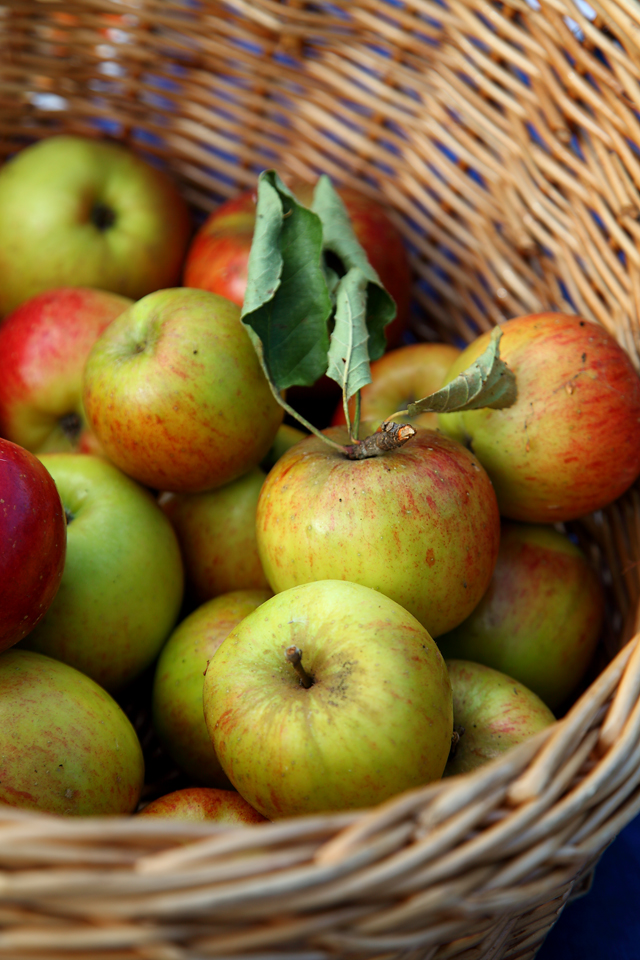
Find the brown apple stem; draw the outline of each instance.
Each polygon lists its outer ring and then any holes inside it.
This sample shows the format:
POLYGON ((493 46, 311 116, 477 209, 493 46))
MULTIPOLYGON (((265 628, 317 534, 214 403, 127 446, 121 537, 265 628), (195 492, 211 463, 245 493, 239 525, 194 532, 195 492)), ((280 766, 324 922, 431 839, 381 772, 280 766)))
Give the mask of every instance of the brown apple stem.
POLYGON ((297 674, 303 687, 307 689, 311 687, 313 683, 312 678, 308 675, 301 662, 302 656, 302 650, 295 645, 291 645, 286 649, 285 658, 293 667, 297 674))
POLYGON ((346 454, 349 459, 358 460, 380 455, 384 453, 401 447, 416 434, 415 428, 408 424, 400 424, 389 421, 384 421, 375 433, 352 445, 346 447, 346 454))

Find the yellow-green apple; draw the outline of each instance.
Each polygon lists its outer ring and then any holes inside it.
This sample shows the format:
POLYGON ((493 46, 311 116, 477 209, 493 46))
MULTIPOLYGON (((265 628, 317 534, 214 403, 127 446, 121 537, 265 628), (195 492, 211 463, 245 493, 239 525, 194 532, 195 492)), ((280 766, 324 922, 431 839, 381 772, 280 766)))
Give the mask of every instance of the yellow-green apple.
POLYGON ((454 728, 460 737, 446 766, 444 776, 451 776, 469 772, 497 757, 555 722, 555 716, 536 694, 510 677, 489 667, 467 660, 446 660, 453 693, 454 728))
POLYGON ((450 750, 452 733, 452 701, 447 669, 436 645, 422 625, 400 605, 366 586, 338 580, 307 583, 272 597, 241 621, 223 642, 211 660, 204 679, 204 717, 220 762, 235 789, 268 820, 330 810, 366 807, 441 777, 450 750))
MULTIPOLYGON (((418 343, 402 346, 390 351, 370 365, 371 382, 361 389, 361 417, 376 426, 398 411, 406 409, 408 404, 424 398, 440 389, 449 370, 461 351, 452 345, 441 343, 418 343)), ((402 417, 402 421, 431 429, 437 429, 437 413, 421 413, 414 418, 402 417)), ((334 426, 346 424, 343 402, 336 407, 333 422, 334 426)), ((352 419, 355 411, 355 396, 350 401, 350 415, 352 419)))
POLYGON ((0 803, 51 814, 85 816, 102 816, 133 813, 138 803, 144 780, 144 762, 141 747, 134 729, 124 712, 106 691, 89 678, 66 664, 34 652, 17 648, 6 652, 0 658, 0 803))
POLYGON ((116 691, 144 670, 156 657, 173 628, 180 609, 183 592, 183 568, 177 539, 170 523, 150 494, 106 460, 88 454, 44 454, 40 458, 55 480, 68 520, 66 565, 58 592, 45 617, 23 642, 24 646, 68 663, 89 676, 109 691, 116 691))
POLYGON ((201 787, 187 787, 162 796, 151 802, 141 810, 138 816, 157 817, 183 820, 195 822, 210 821, 227 825, 249 825, 266 822, 266 818, 256 811, 235 790, 201 787))
POLYGON ((24 301, 45 290, 69 284, 111 290, 135 300, 156 289, 177 284, 190 234, 189 212, 172 179, 121 144, 70 135, 48 137, 20 151, 0 169, 0 315, 8 313, 24 301))
POLYGON ((203 711, 204 673, 210 660, 226 637, 244 618, 272 595, 270 590, 236 590, 209 601, 195 610, 178 625, 161 651, 155 671, 152 698, 152 711, 154 728, 160 740, 175 763, 195 782, 214 787, 230 787, 229 782, 218 761, 206 728, 203 711))
MULTIPOLYGON (((518 396, 514 404, 502 409, 487 408, 439 415, 439 426, 445 433, 469 446, 489 473, 495 488, 502 514, 508 518, 535 523, 552 523, 574 519, 602 507, 619 497, 640 474, 640 380, 626 352, 602 326, 573 315, 549 312, 515 318, 503 323, 499 354, 516 376, 518 396)), ((489 344, 489 332, 478 337, 460 356, 447 374, 447 382, 469 366, 489 344)))
MULTIPOLYGON (((452 629, 469 615, 489 585, 498 553, 500 522, 496 499, 489 478, 476 458, 460 444, 434 431, 418 428, 415 436, 402 447, 368 459, 354 461, 313 435, 286 451, 267 476, 258 501, 256 525, 259 555, 269 583, 275 593, 308 581, 331 579, 351 580, 377 590, 403 605, 435 636, 452 629)), ((349 444, 345 428, 335 426, 323 432, 339 444, 349 444)))
POLYGON ((253 345, 240 320, 240 309, 228 300, 204 290, 174 288, 155 292, 141 299, 109 325, 95 343, 85 366, 84 405, 89 421, 110 460, 135 479, 157 490, 198 493, 231 482, 260 462, 270 448, 283 417, 283 410, 272 394, 253 345))
POLYGON ((589 667, 601 632, 604 614, 604 592, 598 576, 580 549, 565 535, 548 526, 503 522, 501 539, 497 562, 489 588, 468 618, 451 632, 439 638, 438 643, 445 657, 477 661, 515 678, 536 693, 551 709, 556 710, 576 689, 589 667))
POLYGON ((64 509, 53 479, 48 471, 33 454, 8 440, 0 439, 0 653, 25 637, 43 618, 57 593, 64 569, 66 550, 66 523, 64 509))
POLYGON ((210 491, 194 494, 165 493, 160 496, 158 502, 171 522, 177 535, 184 562, 187 588, 199 604, 235 589, 264 589, 269 587, 258 554, 256 538, 256 511, 258 499, 265 475, 261 468, 255 467, 247 473, 228 484, 210 491))
MULTIPOLYGON (((242 306, 245 294, 248 272, 248 261, 256 219, 257 191, 250 189, 227 201, 213 211, 192 240, 186 256, 183 278, 185 286, 202 288, 219 294, 242 306)), ((340 188, 338 192, 345 206, 357 238, 384 286, 396 302, 397 316, 386 329, 388 344, 398 344, 409 319, 412 275, 407 253, 400 233, 381 204, 353 188, 340 188)), ((302 204, 310 207, 315 185, 294 179, 287 184, 302 204)))
POLYGON ((100 453, 99 443, 87 426, 82 403, 82 378, 87 357, 94 342, 110 322, 132 304, 131 300, 114 293, 91 288, 61 287, 37 295, 19 306, 0 324, 0 434, 36 453, 66 451, 100 453))

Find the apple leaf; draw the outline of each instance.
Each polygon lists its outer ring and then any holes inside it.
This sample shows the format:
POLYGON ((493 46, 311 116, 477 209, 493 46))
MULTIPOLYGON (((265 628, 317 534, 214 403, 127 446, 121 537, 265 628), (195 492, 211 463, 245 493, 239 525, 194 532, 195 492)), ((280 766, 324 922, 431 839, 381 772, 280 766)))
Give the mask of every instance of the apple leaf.
POLYGON ((312 385, 327 370, 329 343, 329 322, 333 306, 322 263, 323 229, 319 216, 299 203, 273 170, 262 172, 259 178, 256 224, 249 260, 247 288, 241 318, 250 335, 267 376, 275 389, 281 391, 293 385, 312 385))
POLYGON ((474 363, 437 392, 425 398, 407 406, 407 413, 411 418, 422 412, 449 412, 487 408, 502 408, 510 406, 515 402, 517 395, 516 379, 513 373, 499 357, 499 342, 503 331, 497 326, 493 331, 487 349, 478 357, 474 363))
MULTIPOLYGON (((381 357, 386 348, 385 326, 394 319, 396 312, 395 302, 383 287, 378 275, 370 263, 356 235, 344 204, 327 175, 321 175, 315 187, 311 209, 319 216, 322 223, 324 254, 330 253, 339 261, 340 269, 337 275, 344 280, 351 270, 358 268, 366 279, 366 328, 369 337, 366 345, 369 361, 381 357)), ((346 315, 339 320, 336 315, 336 324, 348 322, 346 315)), ((339 285, 335 292, 337 310, 339 285)), ((342 378, 332 377, 342 384, 342 378)), ((328 369, 328 375, 333 376, 328 369)))
POLYGON ((328 357, 329 361, 327 375, 341 386, 346 402, 360 389, 371 381, 368 348, 367 350, 368 333, 366 323, 367 289, 368 279, 359 267, 353 267, 338 282, 336 294, 335 326, 331 335, 328 357))

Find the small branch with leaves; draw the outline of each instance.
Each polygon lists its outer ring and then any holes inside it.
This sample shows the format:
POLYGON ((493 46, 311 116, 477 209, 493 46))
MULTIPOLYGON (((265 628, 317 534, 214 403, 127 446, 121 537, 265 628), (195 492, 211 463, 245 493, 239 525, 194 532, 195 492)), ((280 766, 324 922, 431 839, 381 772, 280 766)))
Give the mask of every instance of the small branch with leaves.
POLYGON ((516 398, 515 377, 499 357, 500 329, 495 330, 488 349, 471 366, 442 389, 389 417, 376 433, 359 441, 360 389, 371 382, 370 363, 383 355, 386 345, 384 328, 395 317, 395 304, 383 286, 356 237, 343 202, 325 175, 318 180, 310 209, 301 204, 273 170, 263 172, 259 177, 256 227, 249 260, 248 283, 241 318, 251 338, 274 396, 287 412, 310 431, 351 459, 362 459, 387 453, 407 443, 416 432, 412 425, 392 422, 400 416, 413 417, 424 411, 439 412, 509 406, 516 398), (340 445, 301 416, 284 398, 290 386, 310 386, 325 374, 341 386, 350 444, 340 445), (355 415, 352 422, 348 402, 355 396, 355 415))

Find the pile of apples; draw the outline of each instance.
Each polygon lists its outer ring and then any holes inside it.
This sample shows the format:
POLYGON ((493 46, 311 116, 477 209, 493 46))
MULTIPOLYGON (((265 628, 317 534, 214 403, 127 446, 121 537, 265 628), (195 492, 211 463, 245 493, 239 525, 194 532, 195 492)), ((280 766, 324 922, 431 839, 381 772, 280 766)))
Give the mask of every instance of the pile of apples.
POLYGON ((134 813, 249 823, 308 813, 371 806, 412 787, 473 769, 553 722, 575 695, 590 666, 602 627, 605 600, 599 577, 563 525, 619 498, 640 476, 640 380, 625 352, 602 327, 576 316, 550 312, 512 319, 502 325, 500 341, 485 332, 464 350, 444 344, 401 344, 408 320, 411 271, 399 234, 382 208, 354 191, 326 194, 338 220, 316 223, 314 187, 271 180, 221 205, 193 235, 188 209, 166 174, 118 144, 59 135, 23 149, 0 170, 0 776, 0 802, 43 812, 82 815, 134 813), (281 313, 308 295, 311 313, 324 281, 339 311, 349 276, 384 312, 388 350, 372 348, 356 390, 348 358, 363 345, 345 343, 333 357, 344 372, 343 397, 330 376, 281 384, 268 338, 296 339, 302 362, 318 349, 305 314, 291 331, 281 313), (120 704, 144 672, 153 674, 152 711, 154 731, 190 786, 141 805, 145 768, 140 740, 120 704), (450 394, 477 383, 492 348, 499 373, 516 383, 508 400, 451 406, 450 394), (295 221, 317 239, 322 256, 306 255, 304 240, 285 233, 295 221), (347 210, 350 225, 328 240, 326 236, 347 210), (331 425, 322 429, 306 418, 313 409, 331 425), (273 249, 280 264, 267 284, 273 249), (292 425, 304 407, 303 430, 292 425))

